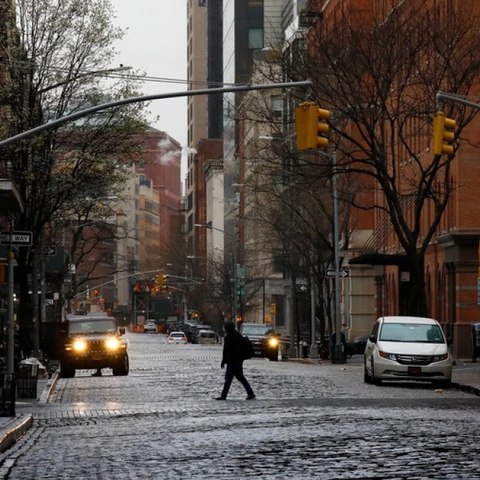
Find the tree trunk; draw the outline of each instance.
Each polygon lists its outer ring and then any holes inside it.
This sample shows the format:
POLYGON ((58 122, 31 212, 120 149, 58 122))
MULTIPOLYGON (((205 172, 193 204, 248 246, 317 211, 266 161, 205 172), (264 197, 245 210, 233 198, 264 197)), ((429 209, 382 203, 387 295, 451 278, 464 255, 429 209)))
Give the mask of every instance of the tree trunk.
POLYGON ((426 291, 426 286, 424 274, 424 256, 416 253, 410 255, 411 269, 410 288, 408 298, 408 310, 407 314, 422 317, 428 317, 429 314, 428 309, 426 291))

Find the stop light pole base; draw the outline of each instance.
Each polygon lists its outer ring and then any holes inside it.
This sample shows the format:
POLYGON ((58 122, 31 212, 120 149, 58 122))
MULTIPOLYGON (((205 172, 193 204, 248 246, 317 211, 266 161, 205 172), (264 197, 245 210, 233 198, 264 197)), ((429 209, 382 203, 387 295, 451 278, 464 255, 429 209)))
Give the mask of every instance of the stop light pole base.
POLYGON ((345 362, 344 347, 343 345, 334 345, 332 348, 332 363, 335 364, 344 364, 345 362))

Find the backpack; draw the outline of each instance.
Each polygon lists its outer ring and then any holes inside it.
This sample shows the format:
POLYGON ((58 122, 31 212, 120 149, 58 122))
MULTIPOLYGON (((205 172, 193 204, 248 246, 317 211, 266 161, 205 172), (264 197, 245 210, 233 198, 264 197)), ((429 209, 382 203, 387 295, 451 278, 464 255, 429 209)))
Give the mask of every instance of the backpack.
POLYGON ((250 339, 246 336, 242 335, 241 350, 242 358, 245 360, 250 359, 253 357, 254 353, 253 345, 250 339))

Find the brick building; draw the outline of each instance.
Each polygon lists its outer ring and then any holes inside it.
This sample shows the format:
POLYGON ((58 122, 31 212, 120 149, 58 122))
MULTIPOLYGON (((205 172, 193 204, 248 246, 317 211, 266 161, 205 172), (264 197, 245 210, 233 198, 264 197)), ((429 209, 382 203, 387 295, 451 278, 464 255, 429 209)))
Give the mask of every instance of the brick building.
MULTIPOLYGON (((457 120, 459 136, 454 157, 441 156, 445 163, 439 168, 430 188, 431 198, 426 199, 421 209, 418 204, 419 191, 427 193, 421 180, 433 179, 424 172, 438 166, 439 157, 432 154, 432 119, 436 109, 435 92, 441 90, 467 96, 478 93, 478 75, 469 75, 468 68, 476 68, 479 59, 473 34, 480 22, 480 5, 472 0, 437 0, 404 2, 399 0, 319 0, 306 2, 310 15, 310 40, 315 33, 342 43, 342 26, 370 25, 370 31, 378 35, 379 27, 392 23, 392 36, 398 43, 391 53, 400 55, 402 47, 414 61, 405 61, 403 68, 396 70, 386 100, 391 106, 389 114, 398 113, 399 102, 405 102, 403 131, 398 128, 400 115, 392 121, 393 114, 382 124, 372 122, 373 128, 386 130, 388 140, 383 146, 388 152, 386 166, 395 178, 399 199, 399 213, 406 223, 403 229, 417 235, 417 252, 422 251, 427 313, 442 323, 446 333, 453 341, 453 352, 457 358, 471 357, 471 324, 479 321, 477 278, 479 274, 478 248, 480 235, 480 191, 476 187, 480 173, 480 152, 474 142, 479 121, 468 117, 472 112, 453 103, 444 102, 443 109, 457 120), (400 92, 408 84, 409 96, 416 99, 409 106, 400 92), (436 226, 436 210, 449 195, 445 208, 436 226), (464 32, 462 40, 454 40, 453 32, 464 32), (455 83, 457 74, 466 76, 462 81, 455 83), (407 107, 414 106, 417 114, 412 110, 406 114, 407 107), (419 18, 423 21, 424 29, 419 28, 419 18), (412 72, 406 72, 406 65, 412 66, 412 72), (412 35, 405 39, 410 27, 412 35), (468 57, 468 63, 460 59, 468 57), (426 77, 432 81, 427 85, 426 77)), ((367 317, 371 320, 383 314, 411 314, 408 298, 413 287, 414 269, 411 252, 407 254, 398 232, 394 231, 390 217, 380 210, 390 207, 384 188, 374 185, 376 211, 372 214, 373 228, 369 237, 365 239, 366 229, 360 237, 359 256, 348 263, 354 278, 356 269, 363 269, 365 291, 370 291, 374 309, 367 301, 367 317)), ((356 292, 346 283, 344 287, 344 322, 354 330, 349 314, 356 292)), ((363 84, 366 90, 374 84, 375 78, 364 75, 363 84)), ((357 125, 357 138, 363 133, 357 125)), ((356 333, 367 327, 368 320, 356 333)), ((372 58, 379 59, 375 52, 371 52, 372 58)))

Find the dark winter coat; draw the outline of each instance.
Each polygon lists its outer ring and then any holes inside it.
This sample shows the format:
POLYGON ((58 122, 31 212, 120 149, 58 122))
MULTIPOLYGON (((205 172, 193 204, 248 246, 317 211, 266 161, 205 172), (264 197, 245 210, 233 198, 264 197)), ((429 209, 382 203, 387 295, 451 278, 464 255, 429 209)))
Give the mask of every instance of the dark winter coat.
POLYGON ((229 364, 242 363, 244 359, 242 351, 242 336, 237 330, 232 332, 228 332, 224 339, 223 354, 222 360, 222 364, 229 364))

